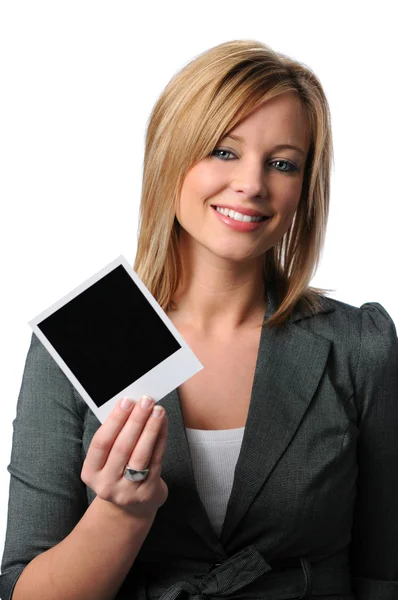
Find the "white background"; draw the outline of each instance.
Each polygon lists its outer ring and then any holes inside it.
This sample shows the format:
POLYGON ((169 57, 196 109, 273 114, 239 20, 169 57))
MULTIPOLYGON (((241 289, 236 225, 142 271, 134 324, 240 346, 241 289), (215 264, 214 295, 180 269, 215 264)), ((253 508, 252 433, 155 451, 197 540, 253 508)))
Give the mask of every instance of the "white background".
POLYGON ((398 195, 397 190, 398 128, 396 82, 398 46, 389 2, 250 1, 240 2, 154 2, 148 3, 74 0, 22 2, 16 0, 0 3, 0 197, 1 315, 0 526, 0 550, 2 554, 6 525, 12 426, 31 331, 27 322, 122 253, 132 265, 135 257, 146 121, 156 100, 170 78, 197 54, 222 42, 235 39, 256 39, 308 65, 320 78, 330 103, 335 152, 330 215, 323 260, 311 284, 336 290, 331 296, 356 306, 369 301, 381 302, 398 325, 396 279, 398 195))

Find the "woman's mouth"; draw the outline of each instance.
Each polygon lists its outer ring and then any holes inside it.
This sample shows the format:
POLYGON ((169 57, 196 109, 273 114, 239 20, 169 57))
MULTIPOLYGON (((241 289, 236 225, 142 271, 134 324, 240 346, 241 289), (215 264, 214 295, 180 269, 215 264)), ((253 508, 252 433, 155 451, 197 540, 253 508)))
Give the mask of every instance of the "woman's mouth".
POLYGON ((259 229, 265 222, 270 220, 270 217, 250 217, 227 209, 223 209, 220 207, 211 206, 219 220, 232 229, 236 231, 249 232, 259 229), (220 209, 224 211, 220 213, 220 209), (228 214, 222 214, 224 213, 230 213, 228 214))

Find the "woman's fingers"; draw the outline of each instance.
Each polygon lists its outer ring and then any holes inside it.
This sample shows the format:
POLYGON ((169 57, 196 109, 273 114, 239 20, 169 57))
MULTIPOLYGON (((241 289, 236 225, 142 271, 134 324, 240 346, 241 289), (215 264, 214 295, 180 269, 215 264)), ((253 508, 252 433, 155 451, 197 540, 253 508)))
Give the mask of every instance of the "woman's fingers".
POLYGON ((120 432, 113 445, 103 469, 105 474, 110 477, 117 478, 122 476, 126 465, 137 443, 142 435, 146 435, 145 432, 148 425, 148 421, 152 419, 151 415, 154 406, 154 402, 151 398, 150 404, 145 406, 142 398, 135 406, 129 418, 120 432))
POLYGON ((149 476, 157 477, 161 475, 162 465, 166 448, 168 435, 168 419, 166 413, 162 418, 161 428, 155 444, 150 462, 148 464, 150 471, 149 476))
POLYGON ((92 472, 96 472, 101 470, 105 464, 115 441, 130 415, 134 407, 134 402, 128 398, 122 398, 115 406, 105 421, 92 438, 83 466, 83 470, 88 470, 92 472))
POLYGON ((153 409, 151 416, 148 419, 145 427, 137 442, 132 449, 129 456, 127 458, 127 463, 131 468, 139 470, 147 468, 150 464, 156 444, 162 428, 162 423, 165 417, 165 410, 160 406, 156 405, 153 409))

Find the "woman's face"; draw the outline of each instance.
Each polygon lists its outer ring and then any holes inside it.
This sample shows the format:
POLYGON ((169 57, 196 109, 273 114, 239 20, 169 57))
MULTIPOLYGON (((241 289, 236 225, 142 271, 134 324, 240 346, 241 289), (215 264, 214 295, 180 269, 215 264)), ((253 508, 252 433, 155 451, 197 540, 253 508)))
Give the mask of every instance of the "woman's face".
POLYGON ((262 255, 279 241, 291 225, 301 194, 305 163, 310 143, 308 118, 295 93, 289 92, 263 103, 229 133, 243 139, 238 140, 227 137, 222 139, 211 155, 200 161, 189 170, 184 180, 176 213, 177 219, 181 226, 180 239, 189 253, 205 254, 207 259, 216 257, 236 261, 246 261, 262 255), (269 218, 258 223, 249 225, 238 222, 228 216, 217 213, 213 206, 234 208, 237 212, 253 209, 269 218), (298 149, 276 147, 284 144, 296 145, 298 149))

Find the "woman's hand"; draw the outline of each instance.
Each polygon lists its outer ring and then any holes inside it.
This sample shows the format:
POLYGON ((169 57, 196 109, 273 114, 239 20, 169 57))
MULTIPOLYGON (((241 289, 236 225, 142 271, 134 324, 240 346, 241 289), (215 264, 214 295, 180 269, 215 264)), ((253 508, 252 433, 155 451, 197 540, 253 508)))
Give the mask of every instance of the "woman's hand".
POLYGON ((140 518, 153 518, 157 510, 167 499, 168 489, 166 484, 160 476, 167 439, 168 428, 167 417, 163 408, 154 404, 152 398, 148 407, 143 406, 144 395, 135 405, 132 399, 122 398, 93 437, 82 468, 81 479, 102 499, 112 503, 133 516, 140 518), (137 470, 149 468, 149 473, 145 480, 138 482, 131 481, 123 476, 126 465, 137 470))

